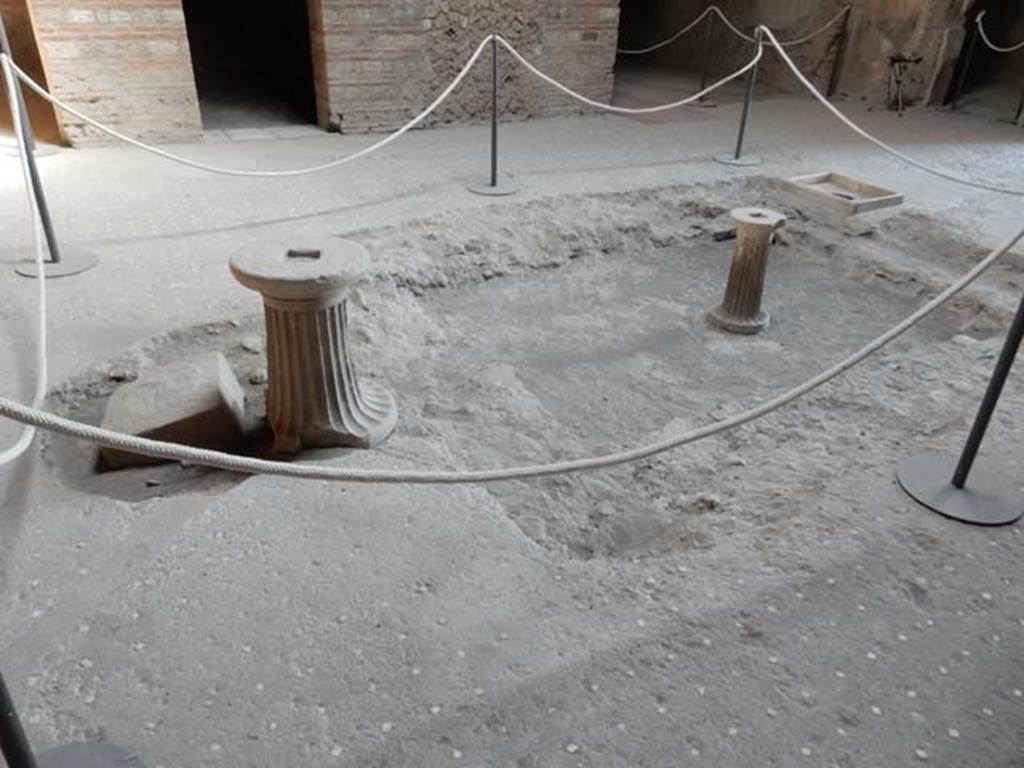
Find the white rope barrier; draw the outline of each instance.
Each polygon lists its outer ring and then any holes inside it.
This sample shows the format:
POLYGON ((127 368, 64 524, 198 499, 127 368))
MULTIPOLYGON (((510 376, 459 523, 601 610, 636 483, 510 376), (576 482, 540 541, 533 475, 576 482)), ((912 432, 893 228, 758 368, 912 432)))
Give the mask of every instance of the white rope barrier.
POLYGON ((726 84, 742 76, 751 69, 757 66, 763 55, 763 47, 759 46, 753 58, 744 66, 697 93, 678 101, 656 106, 640 108, 628 108, 595 101, 561 83, 542 71, 526 59, 507 41, 499 35, 496 39, 519 63, 535 76, 564 93, 579 101, 597 109, 620 114, 650 114, 670 110, 693 103, 726 84))
POLYGON ((780 44, 784 47, 795 47, 808 42, 822 33, 835 24, 846 14, 851 12, 851 6, 845 6, 842 10, 820 27, 804 36, 799 38, 787 41, 782 41, 780 44))
MULTIPOLYGON (((31 407, 0 396, 0 415, 26 425, 29 444, 33 429, 44 429, 111 448, 184 463, 203 465, 239 473, 272 475, 343 482, 437 484, 493 482, 540 477, 607 468, 640 460, 729 431, 764 417, 804 397, 860 363, 911 329, 978 279, 1024 237, 1024 227, 989 254, 973 268, 914 313, 832 367, 770 399, 719 422, 679 433, 631 449, 575 460, 492 469, 459 471, 437 470, 371 470, 258 459, 143 438, 77 422, 42 410, 40 392, 45 396, 45 280, 40 279, 40 374, 36 400, 31 407)), ((933 169, 898 152, 856 126, 825 100, 796 67, 769 29, 760 28, 797 76, 813 94, 851 128, 904 161, 942 177, 976 187, 1004 192, 1009 191, 964 179, 933 169)), ((31 189, 24 134, 17 129, 25 188, 31 189)), ((2 63, 9 93, 15 87, 10 60, 3 56, 2 63)), ((37 260, 41 267, 42 249, 37 223, 34 227, 37 260)), ((498 38, 508 49, 515 50, 498 38)))
POLYGON ((1017 196, 1024 196, 1024 189, 1009 188, 974 180, 954 173, 930 166, 898 150, 872 135, 855 123, 827 100, 801 71, 767 27, 760 27, 767 39, 767 43, 772 45, 795 76, 811 94, 817 100, 839 120, 858 135, 906 163, 935 176, 959 184, 983 190, 1017 196))
POLYGON ((480 44, 456 77, 428 107, 399 129, 377 142, 353 154, 325 163, 304 168, 274 171, 244 170, 206 164, 145 143, 124 134, 92 118, 62 101, 46 90, 8 58, 10 65, 19 78, 32 90, 55 106, 98 130, 137 148, 173 162, 214 174, 247 177, 290 177, 325 171, 364 157, 392 143, 420 123, 441 105, 465 78, 492 39, 496 39, 518 61, 534 75, 581 102, 600 110, 622 114, 650 114, 670 110, 696 102, 708 94, 743 75, 760 61, 763 51, 759 48, 750 62, 694 95, 666 104, 642 108, 627 108, 593 100, 568 87, 546 74, 530 62, 510 43, 499 35, 489 35, 480 44))
MULTIPOLYGON (((844 6, 837 14, 816 30, 797 39, 778 42, 784 47, 794 47, 804 44, 825 31, 841 19, 846 14, 851 11, 851 6, 844 6)), ((724 24, 736 35, 750 43, 757 43, 756 38, 747 34, 735 25, 723 11, 716 6, 710 6, 709 10, 713 10, 724 24)))
POLYGON ((748 35, 735 25, 727 15, 715 6, 713 6, 720 19, 733 34, 751 43, 756 43, 758 42, 755 37, 748 35))
MULTIPOLYGON (((47 321, 47 299, 43 247, 40 229, 41 225, 32 188, 28 163, 27 144, 20 113, 15 81, 8 58, 4 56, 0 59, 20 161, 33 237, 34 253, 36 263, 38 288, 37 373, 36 385, 33 401, 33 408, 41 408, 45 401, 48 388, 47 321)), ((31 446, 35 435, 35 427, 27 426, 21 432, 15 443, 0 453, 0 467, 15 461, 31 446)))
POLYGON ((1011 53, 1024 48, 1024 41, 1012 46, 1004 47, 994 44, 989 37, 984 26, 984 18, 987 12, 986 10, 982 10, 976 17, 976 23, 979 34, 981 38, 988 47, 994 51, 1001 53, 1011 53))
POLYGON ((221 175, 244 177, 291 177, 325 171, 364 157, 390 144, 419 124, 442 104, 465 78, 492 38, 488 36, 479 45, 455 78, 430 105, 400 128, 382 139, 361 150, 341 158, 317 165, 303 168, 273 171, 243 170, 211 165, 175 154, 130 137, 93 119, 54 96, 37 83, 4 54, 18 77, 32 90, 50 103, 96 129, 137 148, 171 161, 200 170, 221 175))
POLYGON ((907 332, 970 285, 995 264, 1024 237, 1024 227, 989 254, 971 270, 904 320, 830 368, 777 396, 722 421, 677 434, 627 450, 583 459, 496 469, 456 471, 430 470, 401 471, 356 469, 305 463, 291 463, 251 458, 128 435, 74 421, 0 397, 0 415, 22 423, 107 447, 162 459, 207 466, 242 474, 264 474, 298 478, 360 483, 457 484, 518 480, 601 469, 637 461, 726 432, 766 416, 798 400, 844 373, 907 332))
POLYGON ((635 49, 629 49, 617 48, 616 52, 623 55, 639 55, 649 53, 671 44, 694 28, 711 13, 718 10, 716 6, 708 6, 703 12, 687 25, 668 38, 660 42, 645 48, 635 49))

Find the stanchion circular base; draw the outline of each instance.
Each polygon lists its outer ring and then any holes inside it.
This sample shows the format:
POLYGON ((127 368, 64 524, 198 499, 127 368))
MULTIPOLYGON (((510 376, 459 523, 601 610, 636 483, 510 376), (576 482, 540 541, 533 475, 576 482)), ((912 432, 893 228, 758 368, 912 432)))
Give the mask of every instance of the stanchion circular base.
MULTIPOLYGON (((83 251, 67 250, 61 250, 61 262, 44 262, 44 274, 47 279, 51 279, 79 274, 95 267, 98 263, 98 257, 91 253, 83 251)), ((15 272, 23 277, 38 278, 38 269, 35 260, 18 263, 15 267, 15 272)))
POLYGON ((966 523, 988 526, 1008 525, 1024 516, 1024 490, 1020 487, 1023 481, 1018 477, 1016 484, 1011 480, 1015 475, 1008 471, 1000 473, 977 466, 973 468, 964 489, 957 489, 951 483, 957 460, 941 454, 926 454, 904 460, 897 468, 897 478, 904 491, 918 502, 940 515, 966 523))
POLYGON ((994 121, 1001 124, 1006 124, 1011 125, 1017 127, 1022 127, 1022 123, 1008 118, 999 118, 994 121))
POLYGON ((735 319, 725 315, 720 307, 708 313, 707 319, 710 324, 720 329, 733 333, 748 335, 753 335, 761 332, 770 325, 770 315, 762 310, 755 319, 748 321, 735 319))
POLYGON ((717 102, 709 101, 703 100, 705 101, 697 101, 690 106, 705 108, 716 108, 719 106, 717 102))
POLYGON ((512 182, 510 178, 506 177, 499 177, 497 181, 497 185, 492 185, 488 182, 470 185, 466 188, 471 192, 475 194, 487 196, 506 196, 514 194, 519 191, 519 187, 512 182))
MULTIPOLYGON (((0 156, 14 157, 18 157, 20 153, 16 140, 11 137, 6 139, 0 139, 0 156)), ((60 147, 52 144, 36 142, 35 148, 33 154, 37 158, 52 156, 60 153, 60 147)))
POLYGON ((732 154, 728 155, 714 156, 715 161, 723 164, 742 167, 746 167, 760 165, 763 161, 760 157, 754 156, 744 156, 737 158, 732 154))
POLYGON ((146 768, 141 760, 133 753, 112 745, 99 743, 76 743, 57 747, 39 753, 36 757, 39 768, 146 768))

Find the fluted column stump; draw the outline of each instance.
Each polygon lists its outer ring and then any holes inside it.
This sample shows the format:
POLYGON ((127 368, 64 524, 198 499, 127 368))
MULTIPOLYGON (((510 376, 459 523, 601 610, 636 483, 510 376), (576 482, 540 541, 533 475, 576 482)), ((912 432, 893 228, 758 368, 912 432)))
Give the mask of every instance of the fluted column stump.
POLYGON ((243 285, 263 295, 267 338, 268 384, 266 394, 266 418, 274 433, 274 452, 295 453, 305 447, 370 447, 386 439, 397 423, 397 408, 391 393, 375 382, 358 380, 350 354, 351 344, 348 331, 347 302, 352 288, 370 265, 367 250, 356 242, 338 240, 320 249, 289 249, 275 245, 256 245, 230 257, 231 274, 243 285))
POLYGON ((781 214, 764 208, 746 207, 732 210, 730 214, 736 224, 737 233, 735 249, 723 303, 709 313, 708 319, 710 323, 726 331, 743 334, 756 334, 769 326, 770 315, 761 308, 766 270, 773 232, 785 225, 786 218, 781 214))

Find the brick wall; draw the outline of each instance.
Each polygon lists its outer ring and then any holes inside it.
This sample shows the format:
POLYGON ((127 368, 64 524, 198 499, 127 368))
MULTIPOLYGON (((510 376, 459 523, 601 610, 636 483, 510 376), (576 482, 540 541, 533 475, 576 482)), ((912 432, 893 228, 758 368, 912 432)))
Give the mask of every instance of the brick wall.
MULTIPOLYGON (((326 128, 352 132, 391 130, 419 112, 450 82, 484 36, 495 29, 550 74, 595 99, 610 99, 618 22, 618 0, 307 0, 319 124, 326 128)), ((32 0, 40 46, 52 92, 82 111, 129 134, 149 140, 193 140, 201 135, 201 124, 181 0, 32 0)), ((576 110, 578 105, 532 78, 503 54, 501 106, 506 119, 576 110)), ((485 119, 490 109, 490 59, 488 53, 464 84, 427 124, 438 124, 485 119)), ((63 130, 72 143, 103 140, 96 131, 64 115, 63 130)))
MULTIPOLYGON (((179 0, 32 0, 37 34, 51 88, 57 96, 82 111, 131 135, 150 140, 190 140, 202 134, 182 8, 179 0)), ((65 134, 73 144, 102 140, 102 135, 69 116, 62 116, 65 134)))
MULTIPOLYGON (((452 80, 484 36, 496 30, 545 71, 591 97, 607 101, 610 97, 618 26, 618 0, 323 0, 321 9, 318 0, 311 0, 311 19, 320 122, 348 133, 392 129, 420 111, 452 80)), ((500 57, 502 76, 501 108, 505 118, 550 114, 576 109, 575 103, 528 75, 505 54, 500 57)), ((490 56, 489 51, 463 84, 426 124, 482 120, 490 114, 490 56)))

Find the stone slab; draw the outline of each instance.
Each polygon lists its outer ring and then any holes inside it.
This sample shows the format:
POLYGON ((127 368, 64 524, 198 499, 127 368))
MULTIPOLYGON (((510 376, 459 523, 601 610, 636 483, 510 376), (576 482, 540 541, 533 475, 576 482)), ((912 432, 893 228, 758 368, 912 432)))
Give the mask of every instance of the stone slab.
MULTIPOLYGON (((244 434, 244 392, 224 356, 216 351, 143 371, 135 381, 123 385, 112 395, 102 424, 103 428, 130 434, 206 448, 224 450, 237 446, 244 434)), ((158 459, 107 448, 100 450, 101 469, 115 469, 130 466, 160 463, 158 459)))

